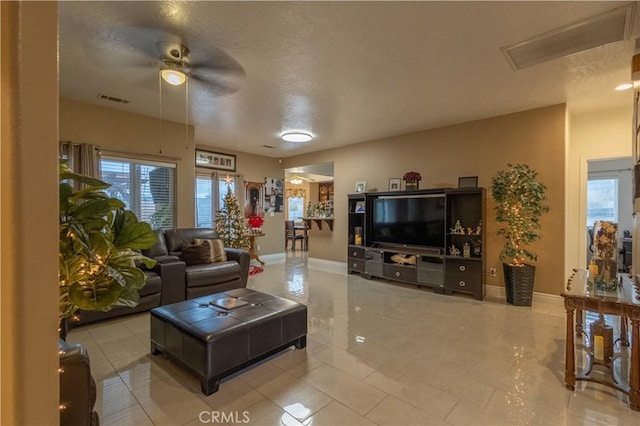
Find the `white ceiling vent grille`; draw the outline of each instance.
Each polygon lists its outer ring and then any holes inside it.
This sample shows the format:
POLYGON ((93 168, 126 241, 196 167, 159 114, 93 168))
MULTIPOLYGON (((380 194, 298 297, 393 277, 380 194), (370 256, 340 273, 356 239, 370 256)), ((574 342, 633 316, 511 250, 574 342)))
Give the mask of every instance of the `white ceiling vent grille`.
POLYGON ((561 27, 542 34, 523 42, 501 48, 507 59, 515 70, 526 68, 537 64, 573 54, 593 48, 624 40, 630 38, 634 8, 634 2, 626 5, 566 26, 561 27))

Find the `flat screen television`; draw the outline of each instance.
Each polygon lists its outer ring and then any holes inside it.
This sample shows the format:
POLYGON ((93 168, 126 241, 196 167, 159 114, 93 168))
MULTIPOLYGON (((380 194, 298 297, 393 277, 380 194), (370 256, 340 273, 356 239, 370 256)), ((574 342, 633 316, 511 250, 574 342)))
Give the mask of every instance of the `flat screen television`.
POLYGON ((373 200, 372 231, 372 242, 377 243, 383 243, 444 249, 445 241, 445 196, 435 195, 408 197, 386 197, 373 200))

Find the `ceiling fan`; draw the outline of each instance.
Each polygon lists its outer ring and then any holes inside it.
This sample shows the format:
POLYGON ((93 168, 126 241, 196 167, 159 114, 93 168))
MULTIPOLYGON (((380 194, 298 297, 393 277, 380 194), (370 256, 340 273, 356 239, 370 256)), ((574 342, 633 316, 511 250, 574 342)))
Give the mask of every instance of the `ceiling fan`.
POLYGON ((98 31, 97 36, 85 42, 85 52, 92 61, 105 68, 118 68, 124 78, 130 79, 141 74, 146 77, 157 76, 158 71, 169 84, 180 85, 188 78, 190 82, 195 82, 214 95, 230 94, 240 90, 245 74, 243 67, 233 58, 221 49, 193 38, 191 46, 181 37, 168 31, 153 28, 134 26, 122 26, 98 31))

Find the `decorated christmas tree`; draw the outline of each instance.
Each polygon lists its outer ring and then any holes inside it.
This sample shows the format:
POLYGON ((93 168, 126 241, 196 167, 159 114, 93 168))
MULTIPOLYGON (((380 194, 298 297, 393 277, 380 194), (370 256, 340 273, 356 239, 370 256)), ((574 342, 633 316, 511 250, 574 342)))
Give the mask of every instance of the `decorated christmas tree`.
POLYGON ((237 199, 231 190, 230 186, 227 186, 227 192, 224 198, 222 209, 216 212, 216 231, 219 238, 223 240, 225 247, 238 248, 248 248, 250 244, 248 235, 249 230, 246 224, 237 199))

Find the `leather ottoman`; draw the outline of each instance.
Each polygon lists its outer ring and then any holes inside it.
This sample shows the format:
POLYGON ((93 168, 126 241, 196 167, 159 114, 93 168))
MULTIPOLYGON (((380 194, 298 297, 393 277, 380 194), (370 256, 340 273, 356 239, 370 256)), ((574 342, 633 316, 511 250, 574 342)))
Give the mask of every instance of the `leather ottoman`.
POLYGON ((207 396, 218 390, 221 378, 292 345, 299 349, 306 347, 307 321, 307 309, 305 305, 275 296, 244 288, 240 288, 151 309, 150 332, 152 354, 164 353, 193 371, 200 377, 202 392, 207 396))

